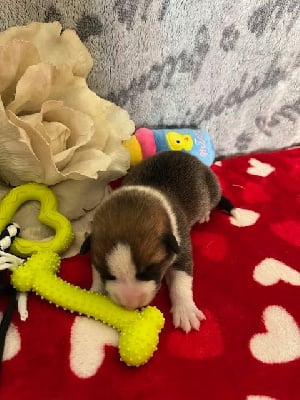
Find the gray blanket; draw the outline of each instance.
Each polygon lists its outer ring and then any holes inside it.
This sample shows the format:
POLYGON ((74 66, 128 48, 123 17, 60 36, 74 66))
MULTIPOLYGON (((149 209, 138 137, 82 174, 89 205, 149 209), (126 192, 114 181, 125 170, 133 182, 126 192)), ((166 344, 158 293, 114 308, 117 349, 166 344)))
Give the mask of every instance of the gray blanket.
POLYGON ((25 24, 31 21, 60 21, 64 27, 74 28, 89 49, 94 59, 94 67, 89 79, 90 86, 98 94, 115 102, 129 111, 137 126, 160 127, 196 126, 208 130, 213 137, 218 155, 228 155, 264 149, 283 148, 300 142, 300 35, 299 0, 122 0, 11 0, 1 2, 0 19, 1 30, 17 24, 25 24))

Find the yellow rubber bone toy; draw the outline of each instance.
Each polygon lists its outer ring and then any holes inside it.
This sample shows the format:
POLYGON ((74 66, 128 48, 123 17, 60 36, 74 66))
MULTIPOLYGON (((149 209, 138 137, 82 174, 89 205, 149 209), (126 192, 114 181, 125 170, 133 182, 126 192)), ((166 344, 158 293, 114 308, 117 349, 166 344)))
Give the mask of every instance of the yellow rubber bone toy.
POLYGON ((15 288, 22 292, 32 290, 47 300, 72 312, 77 312, 101 321, 120 331, 119 350, 121 359, 129 366, 139 366, 146 363, 152 356, 157 347, 160 332, 164 324, 164 318, 161 312, 155 307, 148 306, 140 311, 129 311, 115 304, 108 298, 98 293, 92 292, 70 284, 64 281, 56 275, 60 265, 60 258, 56 252, 66 250, 70 243, 70 225, 66 223, 66 218, 59 213, 54 205, 53 200, 49 201, 49 197, 55 197, 52 191, 42 184, 25 184, 13 189, 0 203, 0 229, 7 224, 18 207, 24 202, 32 199, 41 201, 41 208, 44 212, 44 217, 42 221, 56 230, 55 238, 47 242, 34 242, 23 239, 15 244, 13 249, 16 254, 32 255, 25 263, 13 270, 11 280, 15 288), (59 238, 63 246, 58 246, 57 238, 59 238), (47 210, 47 204, 51 206, 47 210), (39 249, 38 243, 41 245, 39 249))
POLYGON ((138 366, 147 362, 151 357, 157 347, 159 333, 164 324, 164 319, 160 311, 154 307, 147 307, 140 311, 130 311, 122 308, 113 303, 109 298, 98 293, 92 292, 70 284, 57 277, 56 273, 60 265, 60 258, 56 253, 49 251, 41 251, 31 256, 28 261, 13 271, 12 278, 12 283, 17 290, 24 291, 32 290, 49 301, 61 306, 66 309, 80 313, 101 321, 115 328, 120 332, 119 349, 121 359, 129 366, 138 366))

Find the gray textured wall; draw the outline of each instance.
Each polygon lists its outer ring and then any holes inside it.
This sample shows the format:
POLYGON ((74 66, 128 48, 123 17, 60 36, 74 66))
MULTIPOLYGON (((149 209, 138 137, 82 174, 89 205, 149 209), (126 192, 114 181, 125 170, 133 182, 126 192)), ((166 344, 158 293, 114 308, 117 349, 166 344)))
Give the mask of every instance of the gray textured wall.
POLYGON ((299 73, 300 59, 300 0, 220 0, 216 1, 210 0, 67 0, 13 1, 1 2, 1 29, 31 21, 48 21, 59 20, 64 27, 74 28, 90 50, 94 59, 94 68, 89 78, 90 85, 98 94, 115 102, 127 109, 138 126, 195 126, 207 129, 213 136, 218 155, 226 155, 266 148, 281 148, 300 142, 300 77, 299 73))

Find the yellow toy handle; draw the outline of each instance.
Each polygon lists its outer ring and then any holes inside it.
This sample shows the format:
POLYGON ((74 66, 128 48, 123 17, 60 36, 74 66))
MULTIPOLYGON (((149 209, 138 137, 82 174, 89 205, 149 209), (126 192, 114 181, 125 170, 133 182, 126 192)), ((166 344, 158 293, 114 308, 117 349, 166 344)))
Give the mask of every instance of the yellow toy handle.
POLYGON ((41 205, 39 217, 38 218, 40 222, 48 226, 54 230, 55 236, 51 239, 45 242, 37 241, 32 241, 20 238, 16 238, 11 246, 11 251, 15 254, 22 257, 26 257, 40 250, 51 250, 60 254, 64 252, 70 245, 74 237, 71 222, 58 211, 58 207, 57 200, 53 192, 46 185, 35 183, 28 183, 23 185, 16 187, 6 194, 0 203, 0 233, 4 229, 8 222, 10 222, 18 208, 24 203, 31 200, 39 201, 41 205))

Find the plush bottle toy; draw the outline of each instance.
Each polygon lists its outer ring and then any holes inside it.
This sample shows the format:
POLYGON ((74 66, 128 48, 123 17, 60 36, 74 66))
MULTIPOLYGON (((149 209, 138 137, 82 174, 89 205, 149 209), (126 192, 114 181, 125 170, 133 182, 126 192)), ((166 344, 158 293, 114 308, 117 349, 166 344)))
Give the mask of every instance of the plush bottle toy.
POLYGON ((158 152, 167 150, 180 151, 185 151, 197 157, 205 164, 209 166, 213 163, 215 156, 215 152, 211 137, 206 131, 193 129, 165 129, 151 130, 147 128, 139 128, 131 138, 123 143, 130 153, 130 165, 133 166, 158 152))

